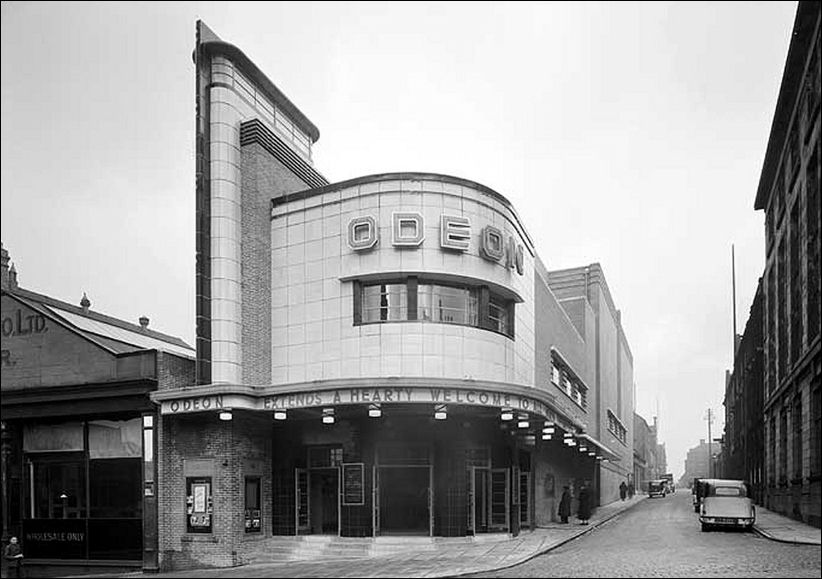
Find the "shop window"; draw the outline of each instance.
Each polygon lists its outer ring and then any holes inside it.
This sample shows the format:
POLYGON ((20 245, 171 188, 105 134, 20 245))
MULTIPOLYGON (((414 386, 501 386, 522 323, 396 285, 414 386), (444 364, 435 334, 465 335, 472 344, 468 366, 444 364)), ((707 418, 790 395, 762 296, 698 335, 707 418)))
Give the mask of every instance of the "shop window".
POLYGON ((142 457, 141 418, 99 420, 45 424, 30 424, 23 431, 23 448, 25 455, 25 517, 22 521, 23 534, 28 537, 26 545, 27 555, 33 558, 135 560, 142 559, 142 457), (57 541, 48 538, 58 533, 67 540, 57 541))
POLYGON ((24 430, 24 451, 28 453, 33 452, 57 452, 84 451, 83 434, 83 422, 68 422, 58 424, 43 424, 25 425, 24 430))
POLYGON ((32 517, 42 519, 74 519, 86 517, 85 489, 85 466, 83 458, 79 455, 75 458, 38 457, 37 461, 32 464, 34 492, 32 510, 32 517))
POLYGON ((95 518, 138 518, 142 516, 141 483, 141 459, 126 459, 106 459, 90 460, 89 465, 89 485, 90 517, 95 518))
POLYGON ((192 533, 212 533, 212 517, 213 513, 212 498, 212 490, 211 477, 187 477, 186 482, 186 518, 187 532, 192 533))
POLYGON ((245 533, 257 533, 261 532, 261 478, 255 477, 245 477, 245 508, 244 512, 245 518, 245 533))

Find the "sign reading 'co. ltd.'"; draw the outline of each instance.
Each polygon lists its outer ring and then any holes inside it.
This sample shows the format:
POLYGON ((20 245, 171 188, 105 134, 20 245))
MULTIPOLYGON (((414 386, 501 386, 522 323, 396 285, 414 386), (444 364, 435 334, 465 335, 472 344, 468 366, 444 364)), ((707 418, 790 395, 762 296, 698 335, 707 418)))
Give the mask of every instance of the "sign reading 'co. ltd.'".
MULTIPOLYGON (((487 225, 481 229, 479 253, 486 260, 499 263, 510 269, 515 269, 520 276, 524 274, 524 250, 522 245, 517 243, 512 235, 506 239, 500 229, 491 225, 487 225)), ((392 217, 392 246, 404 248, 415 248, 421 246, 424 240, 424 225, 423 216, 416 212, 393 212, 392 217)), ((441 249, 465 252, 470 248, 470 220, 465 217, 442 214, 440 222, 440 245, 441 249)), ((348 226, 348 244, 354 251, 361 252, 373 249, 379 242, 379 231, 376 219, 372 216, 368 215, 350 219, 348 226)))

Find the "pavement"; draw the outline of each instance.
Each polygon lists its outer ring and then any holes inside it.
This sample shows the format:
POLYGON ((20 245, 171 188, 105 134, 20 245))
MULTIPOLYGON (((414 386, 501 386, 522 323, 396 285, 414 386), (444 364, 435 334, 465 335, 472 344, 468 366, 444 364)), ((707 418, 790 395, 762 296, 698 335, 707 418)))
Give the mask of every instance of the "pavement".
MULTIPOLYGON (((419 538, 418 547, 393 553, 388 550, 363 557, 331 559, 327 558, 245 565, 240 567, 157 573, 144 576, 177 578, 195 577, 455 577, 468 574, 493 571, 517 565, 547 552, 592 531, 618 515, 647 499, 647 495, 637 495, 631 499, 611 503, 595 509, 588 525, 582 525, 574 519, 567 524, 553 523, 511 538, 508 534, 454 538, 419 538)), ((814 527, 778 514, 757 505, 754 531, 771 540, 799 544, 822 545, 822 529, 814 527)), ((116 575, 120 577, 144 577, 141 572, 116 575)))

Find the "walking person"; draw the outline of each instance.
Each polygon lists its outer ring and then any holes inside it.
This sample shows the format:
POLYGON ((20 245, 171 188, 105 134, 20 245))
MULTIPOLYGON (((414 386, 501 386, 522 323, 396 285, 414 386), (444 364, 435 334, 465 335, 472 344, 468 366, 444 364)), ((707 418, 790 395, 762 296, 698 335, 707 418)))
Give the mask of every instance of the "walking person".
POLYGON ((7 562, 10 577, 13 569, 14 573, 14 577, 18 578, 22 577, 22 573, 23 557, 22 550, 19 544, 16 536, 11 536, 9 544, 5 547, 4 556, 7 562))
POLYGON ((568 519, 571 512, 571 496, 570 491, 567 485, 563 487, 563 491, 558 510, 558 514, 560 518, 560 522, 566 524, 568 523, 568 519))
POLYGON ((623 502, 626 498, 628 488, 625 482, 626 481, 622 481, 619 486, 619 490, 620 498, 623 502))
POLYGON ((635 494, 635 488, 633 483, 631 480, 628 485, 628 498, 632 500, 635 494))
POLYGON ((590 490, 587 482, 584 482, 579 491, 578 502, 578 518, 581 525, 588 525, 591 513, 590 494, 590 490))

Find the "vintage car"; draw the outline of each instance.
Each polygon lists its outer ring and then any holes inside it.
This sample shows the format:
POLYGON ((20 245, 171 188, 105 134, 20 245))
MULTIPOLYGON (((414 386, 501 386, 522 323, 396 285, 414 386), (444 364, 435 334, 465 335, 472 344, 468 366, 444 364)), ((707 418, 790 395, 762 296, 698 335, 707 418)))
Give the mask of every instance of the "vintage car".
POLYGON ((701 496, 699 504, 699 515, 702 531, 706 531, 719 527, 751 530, 755 522, 755 507, 749 495, 748 485, 743 480, 721 479, 702 479, 700 483, 701 489, 701 496))
POLYGON ((668 494, 667 481, 663 479, 656 479, 648 482, 648 493, 649 499, 658 496, 665 498, 664 497, 668 494))

